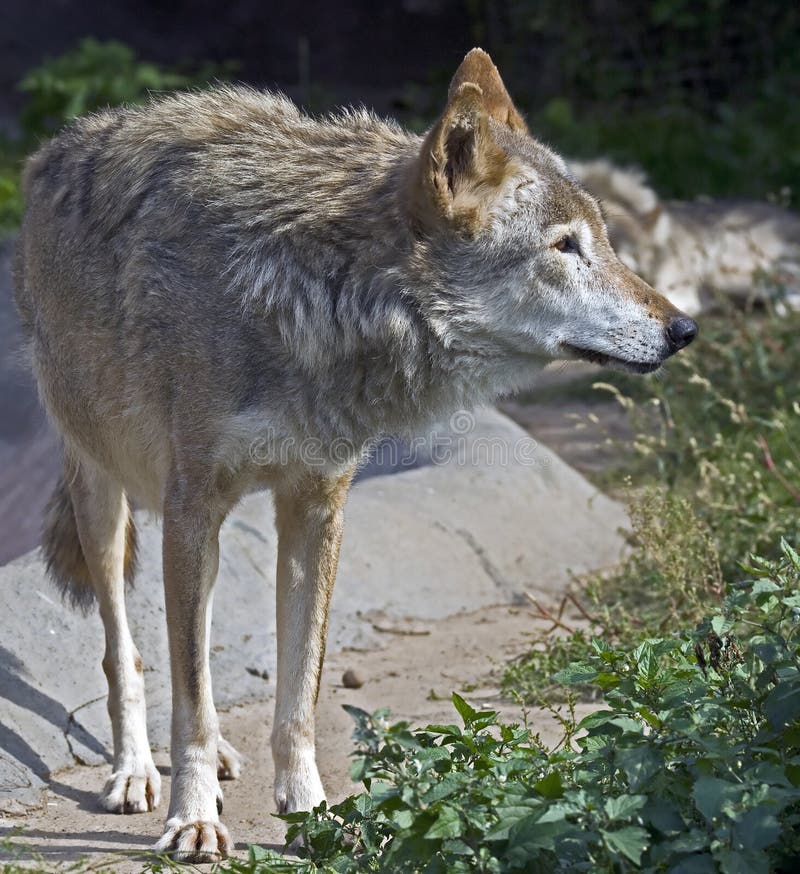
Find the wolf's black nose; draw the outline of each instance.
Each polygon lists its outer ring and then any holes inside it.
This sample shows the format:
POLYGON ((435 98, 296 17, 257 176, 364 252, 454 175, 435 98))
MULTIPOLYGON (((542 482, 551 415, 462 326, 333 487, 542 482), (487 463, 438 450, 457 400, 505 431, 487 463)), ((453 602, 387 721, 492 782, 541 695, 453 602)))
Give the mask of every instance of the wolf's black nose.
POLYGON ((667 336, 673 351, 677 351, 689 345, 698 333, 698 327, 695 321, 690 318, 684 317, 679 317, 671 321, 667 328, 667 336))

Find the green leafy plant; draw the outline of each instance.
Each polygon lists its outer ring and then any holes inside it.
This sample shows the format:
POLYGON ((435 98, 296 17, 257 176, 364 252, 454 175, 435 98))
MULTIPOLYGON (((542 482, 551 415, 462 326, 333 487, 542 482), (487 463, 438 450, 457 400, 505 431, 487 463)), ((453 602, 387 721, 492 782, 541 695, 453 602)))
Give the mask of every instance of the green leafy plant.
POLYGON ((651 183, 662 197, 692 200, 699 196, 771 198, 797 209, 800 189, 800 162, 791 131, 794 96, 779 88, 769 88, 748 103, 735 98, 709 108, 693 107, 682 101, 664 104, 655 97, 650 104, 632 109, 604 101, 580 107, 566 96, 555 97, 530 114, 530 128, 560 151, 574 158, 593 159, 602 154, 622 166, 639 166, 645 170, 651 183))
POLYGON ((99 108, 140 102, 152 93, 207 86, 210 80, 229 77, 233 69, 232 63, 221 66, 209 64, 191 73, 175 68, 168 68, 139 59, 130 47, 118 41, 100 41, 86 37, 73 49, 57 57, 48 60, 25 76, 18 87, 29 96, 20 120, 28 134, 37 135, 52 133, 69 120, 99 108))
POLYGON ((352 707, 357 745, 351 776, 363 783, 364 791, 330 807, 287 816, 287 842, 300 841, 299 860, 254 847, 247 862, 230 862, 223 870, 241 872, 436 872, 593 871, 749 872, 753 874, 794 870, 800 854, 800 556, 784 541, 778 561, 753 560, 749 580, 732 587, 718 610, 690 633, 648 639, 631 651, 594 638, 580 661, 569 664, 555 679, 567 688, 590 685, 602 698, 604 707, 576 724, 573 716, 561 717, 566 730, 562 745, 548 752, 527 727, 500 723, 494 711, 477 711, 456 693, 452 700, 462 722, 411 730, 407 723, 388 724, 384 710, 371 715, 352 707))
POLYGON ((4 148, 0 142, 0 235, 13 230, 18 226, 22 216, 23 207, 19 181, 21 158, 16 156, 16 149, 12 147, 4 148))
POLYGON ((0 139, 0 234, 11 232, 18 227, 23 210, 20 182, 20 170, 25 154, 35 147, 42 137, 50 136, 72 119, 103 107, 140 103, 154 93, 197 87, 206 87, 212 80, 228 79, 237 66, 230 61, 222 65, 207 64, 196 70, 169 68, 139 59, 130 47, 117 41, 103 42, 88 38, 63 55, 47 60, 24 77, 19 87, 28 97, 20 118, 22 133, 20 140, 0 139))

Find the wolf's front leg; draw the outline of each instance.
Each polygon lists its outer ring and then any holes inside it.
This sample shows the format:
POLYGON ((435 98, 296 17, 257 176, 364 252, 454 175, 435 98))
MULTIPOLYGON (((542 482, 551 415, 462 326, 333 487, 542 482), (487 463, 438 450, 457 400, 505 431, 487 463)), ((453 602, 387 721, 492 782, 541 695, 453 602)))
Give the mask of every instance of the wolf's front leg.
POLYGON ((343 525, 343 507, 353 473, 352 469, 336 477, 309 473, 300 485, 293 481, 275 494, 276 522, 278 533, 277 601, 277 640, 278 646, 276 712, 272 733, 272 749, 275 767, 275 799, 279 812, 310 810, 325 798, 315 759, 315 709, 326 642, 328 609, 336 572, 343 525))
POLYGON ((229 833, 218 817, 223 806, 218 779, 218 721, 212 698, 209 653, 212 591, 218 568, 218 532, 224 515, 206 495, 186 493, 191 490, 184 483, 173 486, 165 501, 163 536, 164 581, 172 682, 171 796, 165 830, 155 849, 168 854, 175 860, 195 863, 212 862, 226 857, 231 844, 229 833))

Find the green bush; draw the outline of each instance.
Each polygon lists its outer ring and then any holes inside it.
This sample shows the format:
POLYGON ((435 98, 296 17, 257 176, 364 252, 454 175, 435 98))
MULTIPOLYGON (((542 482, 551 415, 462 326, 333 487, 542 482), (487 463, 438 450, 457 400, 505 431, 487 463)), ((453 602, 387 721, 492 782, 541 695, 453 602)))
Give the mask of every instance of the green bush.
POLYGON ((117 41, 101 42, 87 37, 73 49, 55 58, 48 60, 25 76, 18 87, 29 96, 21 117, 24 130, 31 136, 39 136, 53 133, 70 120, 102 107, 142 102, 152 93, 207 86, 212 79, 228 77, 233 69, 231 64, 219 66, 209 64, 191 73, 140 60, 129 46, 117 41))
POLYGON ((457 695, 452 698, 464 725, 435 725, 412 731, 406 723, 388 725, 384 711, 371 715, 353 708, 358 746, 351 776, 364 784, 364 791, 336 805, 287 816, 287 841, 303 841, 297 861, 260 848, 251 848, 248 862, 230 862, 221 870, 246 874, 258 872, 448 872, 580 871, 711 872, 759 874, 795 870, 800 854, 800 556, 784 541, 779 561, 754 561, 749 580, 732 587, 720 609, 712 612, 696 630, 645 640, 632 651, 594 639, 580 662, 570 663, 555 679, 566 686, 590 686, 603 698, 604 707, 580 721, 561 716, 566 735, 557 750, 547 751, 528 728, 500 723, 495 712, 478 712, 457 695))
POLYGON ((73 49, 55 58, 47 60, 24 77, 19 86, 28 98, 21 115, 22 139, 18 141, 0 140, 0 234, 11 232, 20 224, 23 208, 19 179, 20 169, 25 156, 43 137, 50 136, 72 119, 103 107, 143 102, 153 93, 207 86, 211 80, 228 78, 235 67, 232 63, 221 65, 206 64, 200 69, 192 72, 171 68, 140 60, 131 48, 122 43, 114 41, 100 42, 87 37, 73 49))
POLYGON ((605 156, 622 166, 636 165, 644 168, 652 184, 662 197, 692 200, 701 195, 720 197, 774 198, 797 209, 800 204, 800 152, 793 129, 798 106, 793 92, 775 93, 769 91, 756 100, 718 105, 709 110, 678 104, 655 103, 628 112, 617 106, 601 104, 579 109, 566 97, 554 98, 530 116, 530 125, 537 135, 570 157, 589 159, 605 156))
POLYGON ((22 218, 23 206, 19 180, 22 158, 17 156, 18 149, 8 146, 4 147, 0 141, 0 236, 10 232, 17 228, 22 218))

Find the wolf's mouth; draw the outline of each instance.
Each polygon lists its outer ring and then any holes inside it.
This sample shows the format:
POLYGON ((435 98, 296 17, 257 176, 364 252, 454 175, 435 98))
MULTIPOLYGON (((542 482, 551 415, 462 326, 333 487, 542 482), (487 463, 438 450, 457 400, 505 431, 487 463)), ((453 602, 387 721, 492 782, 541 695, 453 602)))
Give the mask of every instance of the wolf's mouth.
POLYGON ((661 362, 643 362, 633 361, 594 350, 580 347, 567 343, 562 343, 562 348, 577 358, 593 363, 640 374, 652 373, 661 367, 661 362))

